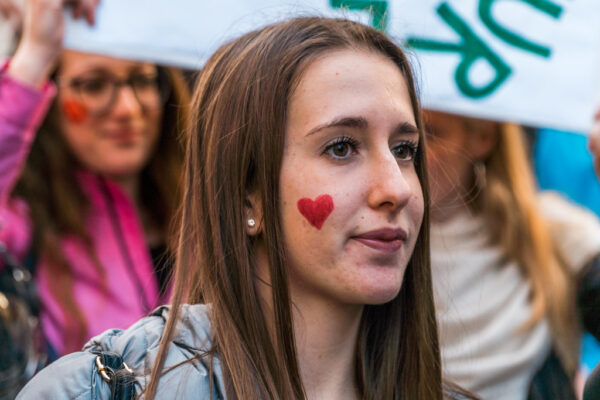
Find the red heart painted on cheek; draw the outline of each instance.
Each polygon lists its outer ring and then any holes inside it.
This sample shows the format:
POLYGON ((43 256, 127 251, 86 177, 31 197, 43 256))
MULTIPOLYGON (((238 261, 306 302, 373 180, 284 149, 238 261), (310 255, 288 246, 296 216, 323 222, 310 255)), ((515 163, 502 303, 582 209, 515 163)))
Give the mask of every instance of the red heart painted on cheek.
POLYGON ((300 212, 313 226, 320 230, 324 222, 334 209, 333 199, 329 194, 325 194, 317 197, 314 201, 309 198, 303 198, 299 200, 297 204, 300 212))
POLYGON ((86 119, 88 114, 87 109, 83 104, 75 100, 71 99, 65 99, 62 104, 63 112, 67 120, 73 123, 77 124, 82 122, 86 119))

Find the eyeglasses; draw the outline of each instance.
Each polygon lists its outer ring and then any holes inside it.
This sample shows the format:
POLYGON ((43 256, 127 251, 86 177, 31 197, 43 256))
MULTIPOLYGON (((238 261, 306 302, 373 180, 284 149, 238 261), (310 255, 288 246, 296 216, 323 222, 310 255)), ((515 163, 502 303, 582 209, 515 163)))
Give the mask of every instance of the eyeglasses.
POLYGON ((145 109, 154 109, 164 105, 170 92, 170 86, 165 75, 155 71, 151 73, 140 73, 132 75, 124 80, 108 74, 91 77, 85 77, 75 78, 66 84, 76 93, 78 99, 85 107, 88 112, 95 115, 102 115, 108 113, 117 102, 120 88, 127 85, 133 92, 138 103, 145 109))

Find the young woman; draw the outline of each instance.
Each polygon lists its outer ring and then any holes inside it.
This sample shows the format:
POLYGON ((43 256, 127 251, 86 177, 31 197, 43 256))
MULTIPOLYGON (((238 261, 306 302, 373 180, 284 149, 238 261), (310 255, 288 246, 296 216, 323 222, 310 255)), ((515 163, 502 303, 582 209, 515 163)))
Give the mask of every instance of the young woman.
POLYGON ((427 112, 425 120, 429 134, 430 175, 432 207, 432 272, 444 372, 446 377, 487 399, 575 399, 572 380, 577 368, 579 349, 579 320, 575 306, 578 299, 580 316, 585 328, 598 337, 600 333, 600 321, 597 316, 600 297, 600 224, 595 216, 565 201, 556 194, 537 194, 529 163, 522 129, 514 124, 503 124, 431 111, 427 112))
POLYGON ((111 388, 98 374, 108 371, 98 352, 118 353, 132 370, 137 394, 143 393, 145 398, 311 399, 441 399, 443 395, 430 277, 428 240, 427 179, 420 114, 409 65, 401 50, 380 32, 351 21, 301 17, 249 33, 221 47, 207 62, 197 81, 186 159, 185 192, 172 308, 161 308, 126 331, 111 331, 92 340, 83 352, 65 357, 41 372, 20 394, 23 399, 44 397, 59 398, 108 394, 111 388))
MULTIPOLYGON (((179 200, 180 168, 182 149, 177 140, 178 131, 182 125, 188 100, 186 88, 179 74, 152 64, 111 58, 61 49, 64 0, 30 0, 27 6, 23 37, 14 57, 0 69, 0 240, 10 251, 31 268, 39 290, 41 308, 40 317, 50 357, 78 350, 91 337, 111 327, 126 327, 165 301, 169 268, 166 251, 169 222, 179 200)), ((93 2, 73 2, 74 13, 85 15, 89 22, 93 21, 93 2)))

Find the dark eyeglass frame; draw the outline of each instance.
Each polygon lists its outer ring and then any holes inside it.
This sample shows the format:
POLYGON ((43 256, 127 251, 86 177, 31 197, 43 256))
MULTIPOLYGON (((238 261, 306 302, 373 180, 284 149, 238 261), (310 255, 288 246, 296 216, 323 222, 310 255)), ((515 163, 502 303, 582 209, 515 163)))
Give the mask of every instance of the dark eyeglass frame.
MULTIPOLYGON (((87 110, 95 116, 102 116, 108 114, 115 105, 119 96, 121 88, 125 86, 129 87, 134 95, 138 103, 143 109, 147 109, 148 105, 141 101, 135 87, 135 79, 142 77, 146 77, 155 76, 156 82, 156 87, 160 100, 159 106, 164 106, 168 100, 171 94, 172 87, 165 68, 157 67, 156 72, 152 73, 141 73, 133 74, 126 79, 122 79, 110 74, 105 74, 100 78, 106 79, 112 84, 112 92, 110 98, 105 106, 95 110, 87 110)), ((92 78, 74 77, 63 85, 59 86, 66 86, 72 89, 80 99, 83 99, 82 90, 82 85, 89 81, 98 79, 98 77, 92 78)))

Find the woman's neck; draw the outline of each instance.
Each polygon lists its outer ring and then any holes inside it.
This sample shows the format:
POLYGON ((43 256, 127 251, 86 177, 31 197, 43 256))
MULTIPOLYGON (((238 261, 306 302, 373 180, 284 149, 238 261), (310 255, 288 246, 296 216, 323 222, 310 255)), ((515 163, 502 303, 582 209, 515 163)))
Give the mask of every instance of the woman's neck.
MULTIPOLYGON (((358 399, 356 376, 356 346, 363 305, 345 305, 291 292, 294 334, 297 352, 297 359, 303 385, 309 400, 325 399, 338 400, 358 399)), ((268 260, 263 248, 257 250, 257 274, 265 315, 272 315, 273 309, 270 278, 268 280, 268 260)), ((273 321, 267 321, 272 340, 275 340, 273 321)))
POLYGON ((139 199, 140 181, 138 175, 112 175, 107 177, 110 181, 118 185, 128 197, 135 205, 139 210, 139 199))
POLYGON ((320 399, 358 399, 356 376, 356 347, 358 333, 363 307, 354 305, 348 306, 341 306, 337 304, 328 304, 324 301, 313 302, 313 304, 303 304, 295 300, 293 305, 294 321, 294 331, 296 342, 298 363, 307 398, 311 400, 320 399))

